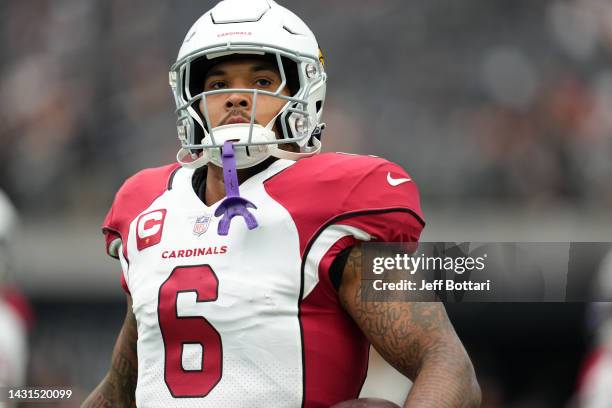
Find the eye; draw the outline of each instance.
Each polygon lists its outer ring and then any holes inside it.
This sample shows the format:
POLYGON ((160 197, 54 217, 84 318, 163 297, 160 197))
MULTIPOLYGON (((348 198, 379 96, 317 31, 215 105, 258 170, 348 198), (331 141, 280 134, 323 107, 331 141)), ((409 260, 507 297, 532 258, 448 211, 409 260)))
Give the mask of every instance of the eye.
POLYGON ((222 89, 227 87, 227 84, 223 81, 212 81, 212 82, 208 84, 207 88, 210 89, 215 90, 222 89))
POLYGON ((260 87, 268 87, 272 85, 272 81, 269 80, 265 78, 260 78, 255 81, 255 84, 260 87))

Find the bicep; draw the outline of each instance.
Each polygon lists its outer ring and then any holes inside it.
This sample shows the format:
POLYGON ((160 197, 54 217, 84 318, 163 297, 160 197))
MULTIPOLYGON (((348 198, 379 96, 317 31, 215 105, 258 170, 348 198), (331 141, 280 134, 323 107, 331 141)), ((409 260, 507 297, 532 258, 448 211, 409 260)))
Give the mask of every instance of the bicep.
POLYGON ((339 297, 343 306, 379 353, 398 370, 413 380, 416 376, 423 360, 429 352, 441 347, 446 347, 450 344, 460 343, 449 320, 443 305, 437 302, 418 302, 366 301, 367 296, 362 296, 362 289, 361 274, 363 265, 361 248, 357 245, 350 253, 343 271, 342 282, 339 292, 339 297))

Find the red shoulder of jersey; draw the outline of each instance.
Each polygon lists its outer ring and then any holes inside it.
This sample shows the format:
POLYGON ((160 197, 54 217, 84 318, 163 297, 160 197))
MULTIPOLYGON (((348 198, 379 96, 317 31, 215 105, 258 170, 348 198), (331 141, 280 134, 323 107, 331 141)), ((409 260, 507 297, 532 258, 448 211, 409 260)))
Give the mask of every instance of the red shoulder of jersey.
MULTIPOLYGON (((170 188, 173 175, 180 166, 177 162, 166 166, 142 170, 126 180, 115 196, 113 203, 102 224, 102 229, 105 236, 107 253, 111 256, 118 257, 116 250, 111 249, 111 243, 118 238, 123 241, 127 239, 129 226, 132 220, 141 212, 145 209, 158 197, 170 188)), ((123 242, 125 251, 125 242, 123 242)))
POLYGON ((405 242, 418 240, 421 231, 425 224, 420 205, 418 189, 411 177, 398 165, 378 157, 336 153, 326 153, 299 161, 279 174, 266 181, 266 190, 290 211, 297 220, 302 248, 321 230, 332 224, 347 224, 367 232, 373 239, 386 242, 405 242))

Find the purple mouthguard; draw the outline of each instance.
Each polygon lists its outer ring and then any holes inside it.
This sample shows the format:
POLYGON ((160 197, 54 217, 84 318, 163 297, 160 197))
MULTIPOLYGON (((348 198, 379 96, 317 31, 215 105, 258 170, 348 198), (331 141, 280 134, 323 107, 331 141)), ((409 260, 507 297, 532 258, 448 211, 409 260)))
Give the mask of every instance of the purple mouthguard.
POLYGON ((244 218, 248 229, 251 230, 258 226, 257 220, 247 208, 257 208, 254 204, 244 198, 240 197, 239 187, 236 169, 236 162, 234 152, 233 141, 226 141, 223 146, 222 151, 222 160, 226 197, 215 211, 215 217, 223 216, 218 225, 218 234, 224 236, 228 234, 232 218, 239 215, 244 218))

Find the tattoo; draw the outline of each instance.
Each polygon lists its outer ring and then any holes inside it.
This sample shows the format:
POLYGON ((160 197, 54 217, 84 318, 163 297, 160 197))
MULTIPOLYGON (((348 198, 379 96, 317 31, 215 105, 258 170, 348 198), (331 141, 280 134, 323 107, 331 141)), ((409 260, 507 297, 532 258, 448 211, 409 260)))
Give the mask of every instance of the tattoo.
POLYGON ((82 408, 130 407, 135 406, 135 392, 137 380, 137 353, 136 348, 137 336, 136 321, 131 308, 131 302, 128 303, 128 312, 114 349, 111 365, 109 372, 103 381, 83 404, 82 408))
POLYGON ((365 301, 368 297, 362 295, 362 290, 373 290, 371 285, 361 285, 362 252, 360 248, 356 247, 349 256, 344 272, 351 279, 352 293, 350 297, 341 296, 342 303, 372 343, 386 360, 390 362, 400 371, 413 379, 417 374, 417 370, 424 353, 432 345, 430 339, 442 336, 451 329, 447 323, 447 318, 442 305, 438 303, 404 302, 385 302, 365 301))
POLYGON ((442 302, 378 301, 369 299, 376 299, 372 285, 362 282, 362 250, 358 245, 351 252, 347 260, 339 293, 342 306, 348 312, 383 358, 415 382, 409 398, 412 407, 424 406, 451 407, 462 406, 466 398, 471 398, 469 390, 477 390, 473 369, 467 355, 448 318, 442 302))

